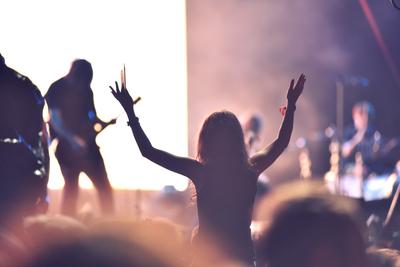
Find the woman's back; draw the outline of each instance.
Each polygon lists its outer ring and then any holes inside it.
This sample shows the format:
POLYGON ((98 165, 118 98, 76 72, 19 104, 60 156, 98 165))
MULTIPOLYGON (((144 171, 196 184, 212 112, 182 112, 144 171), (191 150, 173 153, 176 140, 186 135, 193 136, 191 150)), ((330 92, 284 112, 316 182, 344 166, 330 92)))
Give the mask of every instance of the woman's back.
POLYGON ((288 145, 292 133, 295 107, 298 98, 302 93, 305 81, 305 76, 301 74, 295 86, 292 79, 287 94, 287 105, 281 127, 277 138, 268 146, 260 151, 249 159, 245 147, 242 128, 238 119, 233 113, 225 111, 212 113, 205 121, 199 134, 198 151, 198 160, 176 156, 167 152, 153 147, 140 125, 133 108, 134 102, 123 82, 121 91, 116 83, 115 89, 111 87, 112 93, 125 110, 129 120, 128 124, 131 128, 133 134, 142 155, 157 164, 169 170, 185 176, 192 180, 196 187, 199 223, 197 239, 199 241, 212 239, 219 243, 227 254, 233 258, 241 260, 252 265, 254 256, 251 239, 250 227, 252 211, 256 190, 257 177, 275 161, 288 145))
POLYGON ((251 238, 250 228, 253 205, 256 192, 257 175, 246 166, 241 166, 235 165, 228 168, 219 166, 215 166, 205 165, 202 169, 196 183, 195 181, 196 190, 198 215, 199 219, 199 227, 198 240, 206 240, 210 237, 224 248, 224 250, 228 255, 238 257, 242 260, 251 262, 253 258, 253 252, 251 238))

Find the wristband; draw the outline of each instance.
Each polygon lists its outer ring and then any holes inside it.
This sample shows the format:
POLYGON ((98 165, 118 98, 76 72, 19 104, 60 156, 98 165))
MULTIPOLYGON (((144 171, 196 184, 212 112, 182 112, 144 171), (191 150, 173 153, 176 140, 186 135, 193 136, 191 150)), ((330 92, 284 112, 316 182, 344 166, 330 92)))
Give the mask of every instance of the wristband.
POLYGON ((279 108, 279 111, 282 115, 283 116, 285 115, 287 110, 288 110, 288 107, 292 110, 294 111, 296 110, 296 106, 294 105, 289 105, 291 106, 287 105, 289 106, 282 106, 279 108))
POLYGON ((129 119, 127 122, 127 126, 133 126, 131 125, 135 124, 139 123, 139 121, 138 117, 134 117, 133 119, 129 119))

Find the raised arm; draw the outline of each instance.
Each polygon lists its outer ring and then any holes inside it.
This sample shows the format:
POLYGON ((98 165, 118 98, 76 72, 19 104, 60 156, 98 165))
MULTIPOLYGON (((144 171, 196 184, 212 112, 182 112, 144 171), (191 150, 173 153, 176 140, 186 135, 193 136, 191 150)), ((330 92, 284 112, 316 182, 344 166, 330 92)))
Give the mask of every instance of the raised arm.
POLYGON ((197 177, 202 165, 198 161, 184 157, 179 157, 158 149, 154 148, 144 132, 135 114, 133 106, 134 104, 133 100, 126 88, 122 87, 120 91, 117 81, 115 84, 115 89, 110 86, 111 91, 114 96, 120 103, 127 115, 129 120, 128 125, 130 126, 135 139, 141 153, 144 157, 161 166, 169 170, 180 174, 192 179, 197 177))
POLYGON ((254 155, 249 159, 254 171, 258 174, 260 174, 265 170, 278 158, 288 145, 289 143, 293 127, 294 118, 294 114, 296 107, 296 103, 303 90, 305 81, 306 81, 304 74, 301 74, 295 86, 294 85, 294 80, 291 81, 290 86, 288 90, 287 97, 287 106, 285 111, 284 118, 279 131, 278 137, 268 146, 254 155))
POLYGON ((351 156, 356 148, 363 140, 366 133, 367 128, 363 129, 361 129, 357 130, 353 137, 350 139, 344 142, 342 146, 342 156, 345 158, 347 158, 351 156))

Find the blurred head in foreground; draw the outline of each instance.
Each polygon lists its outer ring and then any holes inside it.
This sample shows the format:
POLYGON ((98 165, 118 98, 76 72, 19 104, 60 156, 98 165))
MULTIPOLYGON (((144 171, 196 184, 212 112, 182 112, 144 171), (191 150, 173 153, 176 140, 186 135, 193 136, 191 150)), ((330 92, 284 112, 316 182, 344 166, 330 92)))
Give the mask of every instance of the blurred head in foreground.
MULTIPOLYGON (((178 244, 180 241, 178 230, 174 224, 159 220, 141 220, 137 221, 127 220, 115 220, 99 221, 92 225, 86 234, 82 234, 81 228, 67 222, 72 233, 78 233, 78 238, 74 238, 66 237, 60 229, 56 229, 58 235, 63 242, 48 242, 50 244, 46 250, 42 250, 35 258, 32 264, 28 264, 27 267, 51 267, 55 266, 60 267, 80 266, 85 267, 110 267, 114 266, 123 267, 151 267, 156 266, 165 267, 180 266, 178 256, 178 252, 183 254, 178 244)), ((59 228, 51 226, 47 228, 59 228)))
POLYGON ((171 263, 175 266, 182 262, 184 254, 182 252, 185 248, 183 244, 183 233, 179 226, 168 220, 157 218, 151 219, 137 220, 115 219, 111 219, 99 221, 95 224, 92 225, 92 230, 96 233, 109 233, 113 236, 116 236, 123 239, 127 238, 135 243, 146 249, 148 252, 158 256, 166 261, 171 263))
POLYGON ((366 259, 365 246, 361 228, 353 217, 357 211, 354 203, 329 194, 323 185, 318 183, 296 183, 280 187, 274 192, 271 197, 265 198, 258 211, 258 217, 266 220, 268 225, 257 243, 257 249, 260 266, 277 267, 321 267, 366 267, 366 259))
POLYGON ((49 248, 47 252, 36 258, 33 263, 26 265, 32 267, 69 267, 73 266, 92 267, 110 267, 114 266, 123 267, 135 267, 172 266, 162 262, 164 261, 152 253, 152 252, 138 244, 130 240, 110 235, 93 235, 82 239, 65 243, 49 248))
POLYGON ((37 253, 46 250, 48 247, 52 247, 58 244, 78 240, 84 236, 87 230, 87 227, 75 219, 73 218, 62 215, 48 215, 40 214, 40 215, 25 217, 24 224, 24 230, 26 238, 29 243, 31 253, 37 253))

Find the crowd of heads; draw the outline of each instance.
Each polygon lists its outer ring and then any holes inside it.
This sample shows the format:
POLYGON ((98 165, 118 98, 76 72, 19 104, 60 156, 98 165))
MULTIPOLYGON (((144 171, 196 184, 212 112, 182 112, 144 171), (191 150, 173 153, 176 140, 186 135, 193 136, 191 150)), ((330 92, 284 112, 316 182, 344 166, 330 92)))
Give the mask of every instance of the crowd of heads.
MULTIPOLYGON (((225 256, 220 248, 209 239, 209 243, 197 248, 196 255, 205 261, 199 260, 196 265, 192 265, 193 249, 190 245, 191 231, 170 221, 156 218, 139 220, 110 218, 98 218, 84 223, 75 218, 59 215, 48 215, 41 214, 24 217, 22 231, 16 233, 3 231, 0 236, 0 266, 33 267, 74 266, 92 266, 109 267, 113 266, 132 267, 163 266, 168 267, 195 266, 209 266, 207 259, 213 258, 216 266, 247 266, 225 256)), ((267 267, 287 267, 291 266, 318 267, 366 267, 399 266, 399 253, 395 248, 368 247, 366 228, 360 220, 358 207, 354 201, 333 195, 326 191, 324 186, 318 183, 300 182, 279 187, 262 200, 255 213, 254 217, 262 226, 254 237, 257 260, 256 266, 267 267)))

